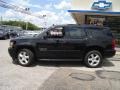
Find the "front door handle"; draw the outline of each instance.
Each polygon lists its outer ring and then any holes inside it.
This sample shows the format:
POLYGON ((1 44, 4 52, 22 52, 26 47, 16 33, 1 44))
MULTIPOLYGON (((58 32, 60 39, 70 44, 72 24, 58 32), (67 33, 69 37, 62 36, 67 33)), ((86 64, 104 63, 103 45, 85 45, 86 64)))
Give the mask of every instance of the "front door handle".
POLYGON ((64 43, 66 41, 60 40, 56 40, 56 43, 64 43))

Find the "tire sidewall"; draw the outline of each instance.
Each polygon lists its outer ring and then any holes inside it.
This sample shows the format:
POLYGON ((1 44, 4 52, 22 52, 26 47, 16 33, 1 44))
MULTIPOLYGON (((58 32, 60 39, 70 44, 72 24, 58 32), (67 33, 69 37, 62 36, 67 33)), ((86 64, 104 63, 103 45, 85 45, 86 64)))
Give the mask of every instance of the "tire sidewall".
POLYGON ((31 65, 34 59, 34 55, 32 51, 28 49, 20 49, 18 53, 17 54, 17 60, 19 65, 24 66, 26 67, 31 65), (21 51, 22 53, 22 51, 26 52, 29 56, 29 60, 27 64, 23 64, 19 61, 18 56, 21 51))
POLYGON ((84 62, 87 67, 91 68, 95 68, 99 67, 102 63, 103 62, 103 58, 102 54, 98 51, 97 50, 94 50, 90 51, 85 55, 84 62), (98 54, 100 58, 100 60, 99 64, 95 66, 91 66, 88 62, 88 57, 92 54, 98 54))

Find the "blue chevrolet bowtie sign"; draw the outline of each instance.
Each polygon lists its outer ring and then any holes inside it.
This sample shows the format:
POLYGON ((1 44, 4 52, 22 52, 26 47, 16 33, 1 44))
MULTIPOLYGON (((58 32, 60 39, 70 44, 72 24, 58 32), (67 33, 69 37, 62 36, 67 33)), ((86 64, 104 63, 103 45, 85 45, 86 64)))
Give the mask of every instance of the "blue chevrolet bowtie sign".
POLYGON ((104 10, 111 8, 112 4, 112 2, 108 2, 105 0, 98 0, 98 2, 94 2, 92 6, 93 9, 104 10))

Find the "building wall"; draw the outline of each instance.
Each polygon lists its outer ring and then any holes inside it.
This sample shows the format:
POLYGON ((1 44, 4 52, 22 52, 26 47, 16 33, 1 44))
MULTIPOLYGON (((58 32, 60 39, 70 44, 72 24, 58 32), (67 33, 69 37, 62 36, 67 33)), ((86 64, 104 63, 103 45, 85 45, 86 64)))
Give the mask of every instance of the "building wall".
MULTIPOLYGON (((72 10, 91 10, 92 5, 95 1, 99 1, 97 0, 72 0, 72 10)), ((112 8, 107 11, 109 11, 120 12, 120 0, 107 0, 105 1, 112 2, 112 8)))

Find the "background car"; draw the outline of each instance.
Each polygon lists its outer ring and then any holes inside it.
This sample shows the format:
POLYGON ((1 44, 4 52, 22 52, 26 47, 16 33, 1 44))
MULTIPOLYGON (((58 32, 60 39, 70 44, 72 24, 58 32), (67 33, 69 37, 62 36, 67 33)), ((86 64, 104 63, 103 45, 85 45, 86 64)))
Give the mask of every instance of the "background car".
POLYGON ((40 34, 42 31, 29 31, 31 30, 27 31, 29 30, 25 31, 27 30, 23 30, 18 32, 18 37, 33 37, 40 34))
POLYGON ((6 30, 0 29, 0 38, 3 39, 8 39, 9 38, 9 34, 6 30))
POLYGON ((9 36, 10 38, 14 38, 18 36, 18 30, 9 30, 9 36))

